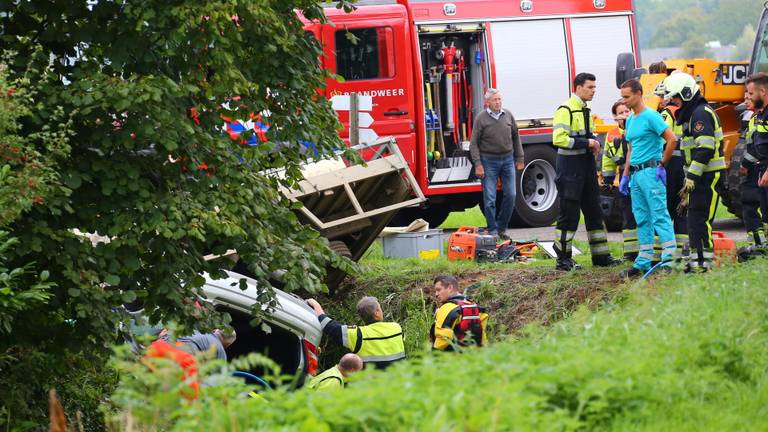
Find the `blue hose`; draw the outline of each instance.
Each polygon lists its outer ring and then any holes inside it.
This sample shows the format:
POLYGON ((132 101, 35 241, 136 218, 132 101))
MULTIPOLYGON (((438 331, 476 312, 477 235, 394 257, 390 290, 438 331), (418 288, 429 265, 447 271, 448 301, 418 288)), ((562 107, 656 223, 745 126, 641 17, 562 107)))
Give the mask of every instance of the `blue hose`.
POLYGON ((668 263, 663 261, 658 263, 652 267, 645 273, 641 279, 642 280, 646 279, 648 277, 658 268, 664 264, 668 263))
POLYGON ((272 387, 266 381, 259 377, 255 375, 248 372, 240 371, 236 371, 231 375, 234 377, 239 377, 252 380, 272 391, 272 387))

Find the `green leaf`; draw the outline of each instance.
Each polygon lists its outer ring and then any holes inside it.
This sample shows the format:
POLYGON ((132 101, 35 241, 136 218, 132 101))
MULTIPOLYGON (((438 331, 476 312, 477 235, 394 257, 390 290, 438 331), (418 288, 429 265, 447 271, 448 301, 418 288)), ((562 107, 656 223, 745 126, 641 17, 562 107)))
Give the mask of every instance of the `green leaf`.
POLYGON ((121 280, 119 276, 110 274, 112 275, 107 275, 105 279, 104 280, 108 285, 115 286, 119 285, 120 281, 121 280))

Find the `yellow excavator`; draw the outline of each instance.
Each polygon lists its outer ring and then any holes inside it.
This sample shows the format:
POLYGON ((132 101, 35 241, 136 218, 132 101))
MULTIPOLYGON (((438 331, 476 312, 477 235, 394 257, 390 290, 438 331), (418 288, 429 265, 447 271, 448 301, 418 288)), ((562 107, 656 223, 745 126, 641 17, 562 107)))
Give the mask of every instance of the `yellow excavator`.
MULTIPOLYGON (((724 192, 721 196, 721 200, 731 213, 741 218, 741 202, 739 168, 745 145, 740 138, 740 115, 743 110, 746 77, 757 72, 768 72, 768 5, 762 12, 750 61, 738 62, 720 62, 707 58, 663 60, 667 68, 667 73, 651 73, 635 64, 635 56, 631 53, 622 53, 617 57, 616 78, 617 88, 629 78, 638 78, 643 86, 645 105, 653 109, 659 107, 660 99, 653 94, 657 85, 676 69, 689 74, 697 80, 703 95, 718 114, 724 133, 723 151, 728 166, 724 192)), ((607 226, 620 229, 621 211, 615 208, 606 219, 607 226)), ((616 125, 600 124, 596 126, 596 133, 605 133, 616 125)))

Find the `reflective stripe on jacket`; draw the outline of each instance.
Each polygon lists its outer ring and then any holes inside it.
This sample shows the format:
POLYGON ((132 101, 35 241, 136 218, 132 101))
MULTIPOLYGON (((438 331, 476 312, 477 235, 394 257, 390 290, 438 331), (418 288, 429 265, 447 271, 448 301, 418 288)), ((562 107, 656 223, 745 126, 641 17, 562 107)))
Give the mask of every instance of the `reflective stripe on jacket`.
POLYGON ((703 110, 709 115, 707 120, 712 124, 705 124, 701 117, 691 116, 687 123, 683 125, 684 135, 681 141, 680 148, 684 155, 684 159, 688 174, 697 177, 701 176, 705 172, 721 171, 726 168, 725 160, 722 155, 722 148, 723 132, 718 118, 714 111, 707 105, 703 105, 703 110), (697 150, 707 150, 713 155, 707 160, 698 160, 692 153, 697 150))
POLYGON ((401 326, 394 322, 377 322, 368 325, 357 327, 347 327, 346 331, 342 331, 343 345, 360 356, 365 363, 389 363, 406 358, 405 352, 403 334, 401 326))

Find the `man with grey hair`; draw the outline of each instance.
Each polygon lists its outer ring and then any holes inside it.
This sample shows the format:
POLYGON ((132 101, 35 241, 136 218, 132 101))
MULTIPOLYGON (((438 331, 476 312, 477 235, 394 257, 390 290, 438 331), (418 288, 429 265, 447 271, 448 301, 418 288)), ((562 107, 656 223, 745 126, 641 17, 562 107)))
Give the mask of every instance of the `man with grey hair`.
POLYGON ((350 375, 361 370, 363 366, 363 362, 359 356, 351 353, 346 353, 340 360, 338 364, 330 368, 313 378, 308 385, 308 388, 320 391, 335 389, 344 387, 350 375))
POLYGON ((514 210, 516 194, 516 170, 524 169, 524 153, 515 120, 510 111, 502 108, 502 96, 498 89, 490 88, 485 93, 486 109, 479 113, 474 120, 470 144, 470 153, 477 177, 481 178, 483 193, 483 208, 489 234, 506 239, 505 233, 514 210), (496 209, 497 181, 501 178, 503 198, 500 209, 496 209))
POLYGON ((394 322, 383 322, 384 316, 380 303, 375 297, 365 296, 357 303, 357 313, 366 324, 362 326, 350 326, 342 324, 326 315, 322 307, 315 299, 308 299, 307 303, 315 312, 319 320, 324 333, 330 337, 333 342, 342 345, 354 353, 359 355, 366 364, 372 364, 381 369, 386 368, 394 362, 405 358, 404 340, 401 326, 394 322))

